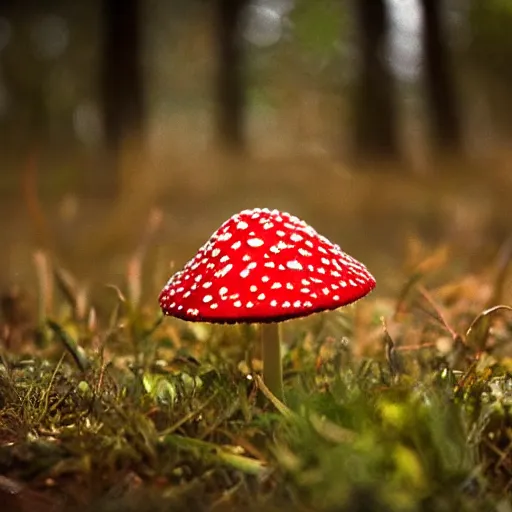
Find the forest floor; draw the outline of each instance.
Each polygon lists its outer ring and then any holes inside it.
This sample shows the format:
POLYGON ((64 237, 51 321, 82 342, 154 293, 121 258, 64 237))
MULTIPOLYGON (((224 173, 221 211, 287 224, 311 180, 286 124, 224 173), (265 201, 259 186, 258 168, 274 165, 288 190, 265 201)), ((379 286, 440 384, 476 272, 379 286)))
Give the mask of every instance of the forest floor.
POLYGON ((512 479, 512 290, 509 200, 511 173, 477 174, 406 178, 375 172, 357 176, 336 167, 328 170, 311 162, 254 162, 235 169, 201 174, 200 166, 189 162, 164 185, 162 180, 136 205, 131 193, 111 213, 108 200, 101 204, 71 194, 54 201, 42 198, 49 217, 40 218, 30 199, 14 216, 4 235, 5 290, 0 301, 2 312, 0 367, 0 502, 13 511, 52 510, 263 510, 332 511, 509 510, 512 479), (366 264, 377 277, 377 290, 352 307, 284 324, 286 405, 277 402, 261 384, 257 327, 192 324, 161 317, 155 295, 169 276, 171 259, 181 266, 229 214, 253 206, 279 207, 300 216, 366 264))

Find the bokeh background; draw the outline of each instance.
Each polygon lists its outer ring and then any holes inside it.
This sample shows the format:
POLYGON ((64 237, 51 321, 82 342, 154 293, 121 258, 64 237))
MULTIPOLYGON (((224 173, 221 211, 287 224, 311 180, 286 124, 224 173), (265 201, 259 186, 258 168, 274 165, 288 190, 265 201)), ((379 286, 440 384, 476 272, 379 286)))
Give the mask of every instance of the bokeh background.
POLYGON ((144 276, 144 293, 150 298, 166 280, 174 264, 182 265, 223 221, 238 210, 257 206, 283 209, 301 217, 370 267, 384 291, 402 284, 404 275, 431 251, 444 250, 444 257, 464 267, 489 264, 508 238, 512 225, 510 202, 512 190, 512 2, 506 0, 164 0, 0 0, 0 280, 3 286, 33 284, 42 253, 92 285, 117 281, 130 273, 144 276))

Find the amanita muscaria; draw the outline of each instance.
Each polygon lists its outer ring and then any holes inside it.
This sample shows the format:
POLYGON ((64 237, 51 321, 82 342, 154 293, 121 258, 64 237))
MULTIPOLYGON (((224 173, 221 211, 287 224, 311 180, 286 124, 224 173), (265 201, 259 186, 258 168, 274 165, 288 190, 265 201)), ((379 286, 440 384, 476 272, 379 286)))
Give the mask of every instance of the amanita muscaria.
POLYGON ((279 398, 283 398, 282 381, 281 348, 278 322, 327 310, 333 310, 362 298, 375 287, 375 280, 366 267, 298 218, 287 213, 274 210, 256 208, 235 214, 221 226, 182 269, 171 277, 160 294, 159 302, 164 314, 189 321, 219 323, 260 323, 263 360, 263 379, 269 389, 279 398))

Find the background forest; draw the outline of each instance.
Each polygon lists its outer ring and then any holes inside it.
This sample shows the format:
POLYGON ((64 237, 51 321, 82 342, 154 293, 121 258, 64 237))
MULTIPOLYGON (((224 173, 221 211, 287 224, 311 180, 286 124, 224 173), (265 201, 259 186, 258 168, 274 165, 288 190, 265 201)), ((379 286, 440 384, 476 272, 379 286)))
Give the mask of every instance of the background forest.
MULTIPOLYGON (((272 205, 306 217, 331 236, 356 248, 363 241, 383 251, 401 249, 405 228, 437 242, 447 236, 466 245, 482 235, 500 242, 510 225, 500 206, 507 206, 510 183, 508 139, 511 126, 509 93, 512 13, 508 1, 371 1, 301 0, 136 2, 2 2, 0 16, 0 135, 2 208, 13 229, 3 230, 3 266, 6 275, 25 272, 26 243, 35 243, 56 252, 84 274, 134 246, 153 207, 161 208, 165 218, 157 244, 173 243, 173 257, 184 259, 226 216, 243 207, 272 205)), ((471 254, 480 254, 482 247, 471 246, 471 254)))

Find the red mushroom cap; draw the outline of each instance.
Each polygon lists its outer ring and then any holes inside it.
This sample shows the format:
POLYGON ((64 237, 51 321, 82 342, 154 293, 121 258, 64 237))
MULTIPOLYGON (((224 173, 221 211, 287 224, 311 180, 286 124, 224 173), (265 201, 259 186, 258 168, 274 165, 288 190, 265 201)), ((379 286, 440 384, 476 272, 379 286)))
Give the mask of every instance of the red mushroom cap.
POLYGON ((376 281, 363 264, 348 255, 297 217, 276 210, 258 209, 241 211, 229 219, 214 233, 210 239, 184 267, 170 278, 159 297, 160 306, 165 314, 185 320, 219 323, 258 322, 265 323, 300 317, 325 310, 332 310, 353 302, 368 294, 375 287, 376 281))

